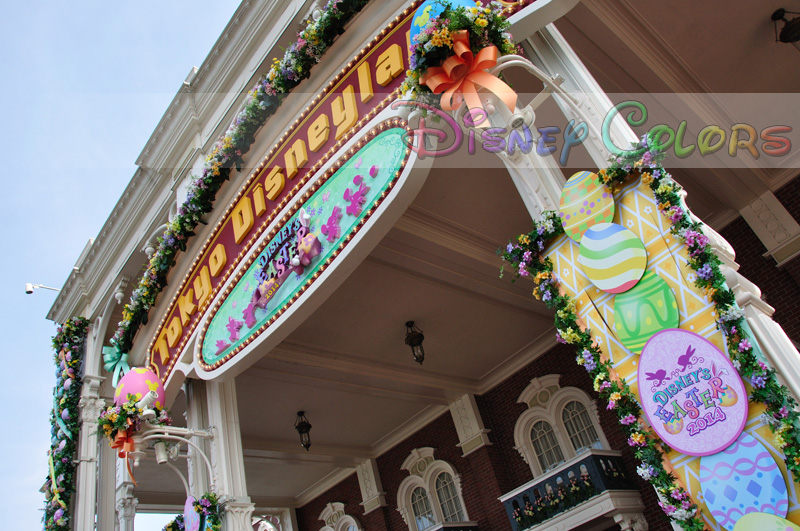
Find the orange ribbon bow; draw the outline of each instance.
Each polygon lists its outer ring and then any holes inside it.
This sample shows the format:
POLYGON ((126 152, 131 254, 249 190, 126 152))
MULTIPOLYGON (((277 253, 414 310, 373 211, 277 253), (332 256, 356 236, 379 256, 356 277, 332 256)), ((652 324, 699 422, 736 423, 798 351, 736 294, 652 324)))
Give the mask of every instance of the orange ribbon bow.
POLYGON ((475 86, 481 86, 489 90, 499 97, 512 113, 515 109, 517 96, 513 89, 500 79, 484 70, 493 67, 496 63, 499 52, 496 46, 491 46, 481 49, 474 58, 469 45, 468 30, 460 30, 452 34, 454 55, 445 60, 441 67, 430 67, 420 79, 421 83, 427 86, 435 94, 443 93, 441 104, 442 110, 453 111, 465 100, 470 109, 483 108, 475 86))
MULTIPOLYGON (((126 459, 126 465, 132 481, 136 487, 137 485, 130 464, 130 458, 128 454, 135 449, 134 442, 128 435, 128 429, 119 430, 114 440, 110 445, 112 449, 119 449, 118 457, 126 459)), ((128 425, 132 426, 132 421, 128 418, 128 425)))

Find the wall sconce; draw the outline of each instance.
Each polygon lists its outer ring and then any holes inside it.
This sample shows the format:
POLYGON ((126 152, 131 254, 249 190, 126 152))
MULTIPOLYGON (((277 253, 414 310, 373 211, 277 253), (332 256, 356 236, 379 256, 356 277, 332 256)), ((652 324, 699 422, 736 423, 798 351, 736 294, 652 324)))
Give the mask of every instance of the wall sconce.
POLYGON ((294 426, 300 437, 301 446, 308 451, 311 445, 310 434, 310 430, 312 426, 305 416, 304 411, 299 411, 297 414, 297 418, 294 426))
POLYGON ((405 323, 407 330, 405 341, 406 344, 411 347, 414 360, 422 366, 424 359, 424 350, 422 344, 424 340, 424 336, 421 330, 415 326, 414 321, 409 321, 405 323))
POLYGON ((795 17, 788 21, 785 15, 790 14, 800 14, 800 13, 788 11, 782 8, 777 10, 772 14, 771 18, 774 24, 775 30, 775 36, 776 42, 789 43, 793 45, 800 50, 800 17, 795 17), (779 35, 777 22, 782 20, 784 23, 779 35))

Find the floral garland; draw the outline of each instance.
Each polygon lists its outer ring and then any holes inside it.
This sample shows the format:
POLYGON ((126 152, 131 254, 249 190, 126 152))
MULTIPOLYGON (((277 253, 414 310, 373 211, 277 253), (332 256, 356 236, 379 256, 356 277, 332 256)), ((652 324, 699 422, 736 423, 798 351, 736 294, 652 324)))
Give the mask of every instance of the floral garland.
MULTIPOLYGON (((715 305, 718 327, 724 333, 733 365, 742 377, 751 383, 750 401, 765 403, 767 422, 774 434, 775 445, 784 452, 786 464, 796 481, 800 481, 800 418, 796 410, 797 403, 787 388, 778 382, 775 370, 757 357, 744 329, 744 313, 736 304, 734 294, 727 286, 720 268, 721 263, 702 231, 702 225, 692 219, 679 194, 681 188, 659 162, 665 157, 655 139, 645 136, 633 149, 613 157, 609 168, 599 171, 598 176, 612 192, 627 180, 638 177, 651 189, 662 213, 671 223, 670 231, 684 243, 689 255, 689 264, 696 273, 694 282, 715 305)), ((514 267, 517 276, 531 277, 535 284, 533 295, 556 311, 555 322, 558 342, 574 345, 577 351, 576 363, 584 367, 592 378, 594 388, 608 403, 607 408, 615 412, 640 464, 636 473, 653 485, 661 496, 660 506, 669 517, 687 530, 698 531, 705 528, 697 508, 684 488, 676 483, 676 478, 663 464, 665 453, 670 450, 642 420, 639 401, 625 381, 616 376, 609 360, 604 357, 588 331, 581 330, 577 320, 575 301, 559 292, 558 281, 549 258, 542 256, 545 245, 564 231, 557 213, 551 211, 544 213, 542 220, 534 223, 534 231, 519 236, 516 242, 499 251, 505 261, 514 267)))
POLYGON ((56 353, 54 357, 57 378, 54 390, 54 406, 51 412, 51 447, 48 451, 48 476, 44 486, 46 500, 43 519, 45 531, 70 529, 70 507, 72 495, 75 489, 75 464, 73 460, 77 447, 77 439, 80 431, 79 418, 79 404, 82 382, 79 375, 81 367, 83 342, 87 332, 89 321, 81 316, 69 320, 58 328, 52 342, 56 353))
POLYGON ((344 27, 370 0, 329 0, 318 19, 309 21, 294 43, 289 46, 282 59, 275 59, 269 71, 247 95, 243 108, 206 158, 200 177, 194 178, 188 188, 186 201, 179 208, 162 236, 158 238, 158 246, 132 294, 130 302, 123 309, 123 318, 111 340, 112 346, 123 353, 130 352, 137 329, 147 323, 149 309, 154 305, 158 295, 166 285, 167 274, 175 263, 178 252, 186 250, 187 241, 194 235, 194 229, 211 210, 218 191, 234 167, 240 171, 244 155, 254 141, 256 132, 278 108, 287 94, 303 80, 310 76, 310 69, 319 62, 336 37, 344 32, 344 27))
MULTIPOLYGON (((100 414, 98 421, 98 432, 108 439, 112 444, 117 439, 121 432, 127 432, 127 436, 131 436, 135 432, 139 431, 143 422, 142 415, 143 410, 137 406, 138 399, 132 395, 128 395, 128 400, 120 406, 110 406, 100 414)), ((153 406, 153 409, 156 413, 156 419, 148 423, 157 426, 166 426, 172 424, 172 420, 167 411, 153 406)))
POLYGON ((596 494, 596 490, 593 485, 588 473, 582 473, 580 479, 572 477, 568 485, 561 485, 556 491, 537 498, 534 503, 527 501, 524 507, 514 509, 513 516, 517 523, 519 531, 532 527, 587 500, 596 494))
MULTIPOLYGON (((209 529, 212 531, 220 531, 222 528, 222 519, 221 515, 223 506, 218 497, 215 493, 211 492, 203 495, 200 499, 193 502, 193 507, 195 511, 204 518, 205 524, 201 529, 209 529)), ((184 514, 178 515, 161 530, 163 531, 185 531, 184 514)))
POLYGON ((437 17, 431 18, 419 34, 415 36, 410 49, 409 66, 406 79, 401 87, 402 92, 410 92, 413 98, 423 97, 432 93, 429 87, 420 81, 429 68, 439 66, 448 58, 454 55, 454 36, 456 32, 464 30, 468 32, 470 47, 474 55, 486 47, 496 46, 502 55, 516 53, 518 49, 509 30, 510 24, 504 14, 509 10, 499 2, 493 1, 484 7, 481 1, 477 1, 475 7, 469 8, 460 6, 455 8, 445 0, 439 0, 445 7, 437 17))

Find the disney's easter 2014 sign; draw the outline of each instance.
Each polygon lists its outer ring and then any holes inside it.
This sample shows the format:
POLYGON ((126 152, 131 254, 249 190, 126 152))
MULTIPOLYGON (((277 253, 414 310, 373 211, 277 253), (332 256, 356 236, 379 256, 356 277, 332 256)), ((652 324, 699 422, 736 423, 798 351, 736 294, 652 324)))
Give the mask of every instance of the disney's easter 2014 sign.
POLYGON ((701 336, 683 329, 667 329, 652 336, 643 349, 639 367, 639 393, 643 408, 651 425, 660 437, 672 448, 685 454, 699 456, 711 455, 723 450, 735 441, 744 427, 748 411, 747 395, 743 382, 729 360, 710 342, 701 336))

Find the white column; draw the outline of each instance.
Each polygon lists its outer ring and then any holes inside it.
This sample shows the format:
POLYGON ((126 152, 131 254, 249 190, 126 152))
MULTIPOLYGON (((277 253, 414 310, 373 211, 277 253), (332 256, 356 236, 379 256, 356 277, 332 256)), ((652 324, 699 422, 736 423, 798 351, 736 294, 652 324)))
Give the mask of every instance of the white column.
POLYGON ((235 380, 223 382, 210 381, 206 385, 209 420, 214 436, 211 442, 211 458, 215 476, 218 494, 225 503, 225 513, 223 517, 223 526, 226 531, 252 531, 251 521, 254 505, 247 494, 235 380))
POLYGON ((480 448, 491 444, 488 437, 489 430, 485 429, 473 395, 471 394, 465 394, 450 404, 449 407, 458 435, 459 441, 458 445, 462 450, 463 457, 480 448))
POLYGON ((134 522, 138 500, 134 494, 134 485, 128 472, 127 468, 126 461, 122 459, 117 459, 116 464, 116 511, 119 531, 134 531, 134 522))
MULTIPOLYGON (((205 381, 194 379, 188 379, 185 384, 185 389, 187 405, 185 415, 189 430, 205 430, 209 425, 205 381)), ((209 491, 210 480, 205 462, 196 449, 189 444, 187 464, 189 485, 192 495, 198 498, 209 491)), ((209 448, 205 439, 194 437, 193 442, 199 446, 205 454, 209 455, 209 448)))
POLYGON ((381 481, 376 462, 374 459, 369 459, 356 466, 357 475, 362 496, 362 505, 366 514, 380 507, 384 507, 387 505, 381 481))
MULTIPOLYGON (((97 529, 100 531, 112 530, 117 529, 118 523, 116 516, 116 491, 115 487, 116 477, 116 464, 117 458, 116 451, 109 446, 106 440, 102 440, 99 446, 99 467, 97 501, 97 529)), ((78 529, 92 529, 90 528, 75 528, 78 529)))
POLYGON ((78 459, 76 485, 75 523, 76 529, 90 530, 94 528, 97 493, 97 479, 99 438, 97 432, 99 415, 105 407, 105 401, 98 396, 98 389, 104 378, 86 375, 84 378, 81 398, 78 405, 80 412, 81 424, 78 443, 78 459))
MULTIPOLYGON (((598 169, 607 166, 610 152, 605 148, 600 134, 603 121, 607 113, 613 106, 611 101, 571 47, 553 24, 549 24, 522 43, 532 62, 550 75, 565 78, 561 88, 575 97, 574 102, 591 123, 590 135, 583 144, 598 169)), ((611 125, 610 132, 611 139, 617 147, 625 149, 638 139, 635 134, 621 117, 616 117, 611 125)), ((567 118, 581 119, 568 104, 558 97, 553 97, 567 118)))

